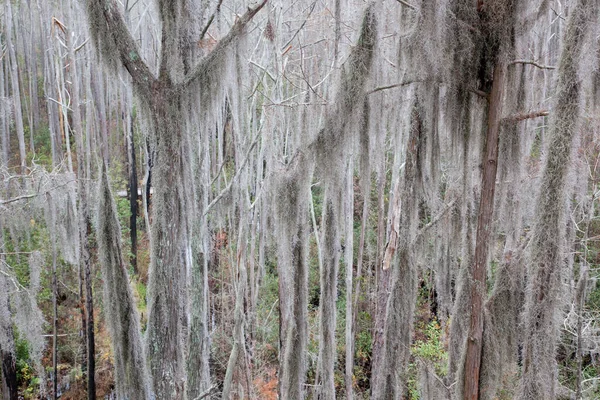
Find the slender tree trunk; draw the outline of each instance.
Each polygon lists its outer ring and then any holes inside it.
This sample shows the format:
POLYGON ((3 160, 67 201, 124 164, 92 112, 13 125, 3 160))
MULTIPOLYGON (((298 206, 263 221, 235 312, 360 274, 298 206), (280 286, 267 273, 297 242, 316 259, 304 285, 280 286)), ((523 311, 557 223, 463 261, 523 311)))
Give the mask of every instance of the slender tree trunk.
MULTIPOLYGON (((17 375, 15 353, 14 338, 9 292, 11 289, 9 285, 8 277, 2 275, 0 278, 0 305, 2 312, 0 316, 0 337, 2 341, 0 348, 0 361, 2 364, 0 370, 0 379, 1 383, 0 390, 0 395, 8 400, 17 400, 18 396, 17 375)), ((4 227, 0 225, 0 242, 4 247, 4 235, 2 231, 4 227)), ((4 261, 5 256, 0 254, 0 260, 4 261)))
POLYGON ((66 44, 68 48, 68 57, 70 66, 69 71, 71 86, 70 96, 72 101, 72 124, 77 150, 78 202, 80 253, 80 268, 83 272, 85 285, 85 316, 81 319, 86 330, 86 346, 87 352, 86 356, 87 366, 87 389, 88 399, 92 400, 96 398, 95 373, 95 343, 91 265, 91 260, 89 239, 91 224, 88 207, 88 182, 90 178, 90 174, 86 167, 85 156, 84 133, 81 112, 79 77, 75 55, 74 31, 69 28, 66 32, 66 44))
POLYGON ((483 339, 484 317, 484 303, 487 291, 486 278, 488 255, 493 224, 493 216, 498 158, 498 146, 500 122, 502 115, 502 101, 505 84, 505 64, 501 61, 495 65, 492 89, 489 102, 486 148, 483 169, 479 211, 477 228, 475 253, 471 273, 471 311, 465 359, 463 398, 469 400, 477 400, 479 396, 479 380, 483 339))
POLYGON ((23 175, 26 173, 26 150, 21 98, 19 83, 19 78, 17 61, 15 49, 12 40, 12 35, 13 31, 12 24, 13 19, 12 14, 11 1, 5 3, 6 33, 5 37, 6 37, 10 66, 10 72, 15 118, 15 126, 18 139, 21 171, 23 175))
MULTIPOLYGON (((10 156, 9 141, 9 126, 8 122, 10 113, 5 104, 0 111, 0 127, 1 143, 2 147, 1 152, 2 157, 0 164, 2 168, 8 168, 10 156)), ((0 62, 0 97, 2 98, 6 97, 7 90, 5 90, 5 84, 7 77, 5 71, 6 56, 0 62)), ((3 42, 0 37, 0 46, 3 46, 3 42)))
POLYGON ((378 190, 378 199, 377 238, 377 254, 375 266, 375 286, 374 307, 373 306, 374 315, 372 353, 371 384, 371 394, 376 384, 378 377, 377 371, 381 362, 383 342, 383 336, 391 273, 390 269, 382 269, 383 261, 385 229, 385 185, 386 181, 385 170, 385 161, 380 165, 377 182, 378 190))
MULTIPOLYGON (((238 233, 237 254, 236 260, 237 268, 236 296, 234 314, 234 320, 233 345, 227 367, 224 382, 222 396, 224 400, 235 398, 243 399, 252 397, 251 389, 248 380, 243 378, 250 375, 248 370, 249 364, 246 349, 246 341, 244 329, 246 312, 244 305, 246 298, 247 285, 246 250, 246 241, 245 234, 248 227, 244 217, 241 217, 238 233), (240 390, 234 391, 234 383, 237 383, 240 390), (232 397, 234 393, 236 397, 232 397)), ((244 209, 246 204, 241 204, 244 209)))
POLYGON ((583 318, 582 314, 585 307, 588 268, 587 265, 587 261, 584 261, 580 267, 580 274, 576 290, 576 294, 575 298, 577 310, 577 334, 576 357, 577 367, 575 388, 576 386, 576 394, 575 398, 578 400, 583 399, 582 394, 583 366, 583 340, 582 336, 583 318))
POLYGON ((352 157, 349 159, 346 178, 345 205, 345 250, 344 254, 346 273, 346 278, 345 282, 346 288, 346 315, 345 338, 345 354, 346 358, 345 365, 346 400, 353 400, 353 380, 354 358, 353 311, 353 268, 354 246, 353 240, 354 230, 354 170, 352 157))
MULTIPOLYGON (((137 226, 138 204, 138 186, 137 171, 136 156, 132 120, 130 110, 125 110, 126 114, 126 121, 125 125, 126 129, 126 137, 129 169, 128 184, 130 208, 130 220, 129 224, 130 228, 131 251, 130 263, 135 275, 138 275, 137 256, 137 226)), ((126 99, 127 106, 131 106, 131 96, 127 94, 126 99)))
POLYGON ((336 187, 332 190, 327 187, 325 195, 322 226, 323 232, 322 240, 324 252, 323 267, 320 272, 319 343, 319 368, 321 386, 319 400, 335 400, 334 366, 337 356, 336 339, 335 341, 337 288, 340 247, 340 239, 338 231, 341 197, 336 187))

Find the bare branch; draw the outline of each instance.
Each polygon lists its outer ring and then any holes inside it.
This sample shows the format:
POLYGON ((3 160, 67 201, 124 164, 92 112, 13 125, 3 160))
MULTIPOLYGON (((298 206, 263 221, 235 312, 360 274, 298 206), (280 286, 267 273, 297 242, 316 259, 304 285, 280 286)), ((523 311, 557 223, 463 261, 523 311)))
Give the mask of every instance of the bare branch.
POLYGON ((421 228, 418 232, 416 237, 417 239, 423 236, 430 228, 436 224, 453 208, 457 201, 458 200, 454 199, 443 208, 441 212, 437 215, 428 223, 421 228))
POLYGON ((4 205, 12 203, 18 201, 32 198, 36 197, 40 195, 47 194, 53 191, 65 186, 74 181, 74 179, 66 182, 60 185, 58 185, 42 192, 35 193, 24 195, 19 196, 5 200, 0 200, 0 205, 4 205))
POLYGON ((534 66, 540 69, 544 69, 553 70, 557 68, 554 66, 549 66, 540 64, 535 61, 531 60, 516 60, 512 62, 511 61, 510 65, 521 64, 534 66))
POLYGON ((205 57, 201 60, 197 66, 193 68, 191 72, 186 76, 181 84, 183 88, 187 87, 192 83, 200 79, 222 58, 225 53, 225 49, 231 45, 243 33, 244 29, 252 18, 265 6, 268 0, 263 0, 259 5, 251 9, 249 8, 245 14, 235 22, 227 35, 220 40, 212 51, 205 57))
POLYGON ((541 110, 537 111, 528 113, 521 113, 512 115, 504 118, 502 122, 519 122, 524 120, 536 118, 540 117, 544 117, 549 115, 549 111, 547 110, 541 110))
POLYGON ((83 48, 89 41, 89 38, 87 38, 84 42, 75 48, 74 51, 77 52, 83 48))
POLYGON ((381 91, 409 85, 415 83, 419 83, 424 81, 417 80, 416 81, 412 81, 402 82, 394 84, 377 87, 371 91, 367 92, 367 96, 368 95, 381 91))
POLYGON ((296 37, 299 32, 303 29, 306 23, 314 10, 316 4, 316 0, 315 0, 310 7, 310 8, 309 12, 307 16, 304 20, 300 27, 289 40, 281 49, 282 52, 287 48, 296 37))
POLYGON ((407 2, 403 0, 397 0, 399 3, 413 10, 417 11, 418 9, 414 5, 410 4, 407 2))
POLYGON ((210 211, 215 205, 217 203, 230 191, 234 183, 244 167, 248 161, 251 153, 254 148, 258 142, 261 134, 257 134, 256 138, 250 146, 246 154, 244 159, 229 183, 226 188, 223 189, 211 202, 204 211, 203 215, 207 215, 210 211))
POLYGON ((215 10, 209 19, 206 25, 202 30, 200 36, 199 41, 202 41, 213 21, 216 15, 216 14, 220 12, 220 8, 223 0, 219 0, 215 10))

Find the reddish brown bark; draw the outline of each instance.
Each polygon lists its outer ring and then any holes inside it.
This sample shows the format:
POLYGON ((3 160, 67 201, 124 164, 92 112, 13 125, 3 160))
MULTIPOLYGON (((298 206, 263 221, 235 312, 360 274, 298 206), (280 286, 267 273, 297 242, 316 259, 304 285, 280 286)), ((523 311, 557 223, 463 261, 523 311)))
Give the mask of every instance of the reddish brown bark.
POLYGON ((486 145, 486 151, 483 165, 482 184, 476 239, 474 262, 472 266, 471 309, 469 332, 466 347, 463 396, 464 400, 477 400, 479 395, 479 380, 481 363, 482 339, 484 324, 484 311, 483 306, 486 293, 486 281, 487 263, 492 222, 498 158, 498 148, 499 130, 502 108, 502 99, 505 81, 505 63, 499 62, 494 68, 492 89, 489 100, 488 123, 486 145))

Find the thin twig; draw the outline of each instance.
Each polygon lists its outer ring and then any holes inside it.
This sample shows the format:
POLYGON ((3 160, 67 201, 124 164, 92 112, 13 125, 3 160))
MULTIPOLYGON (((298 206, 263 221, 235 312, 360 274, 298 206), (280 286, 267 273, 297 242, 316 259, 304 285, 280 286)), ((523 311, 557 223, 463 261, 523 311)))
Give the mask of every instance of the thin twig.
POLYGON ((543 65, 536 62, 537 61, 529 60, 516 60, 512 62, 511 61, 510 65, 518 64, 531 65, 536 67, 540 69, 544 69, 553 70, 557 68, 554 66, 543 65))
POLYGON ((89 41, 89 38, 87 38, 83 43, 75 48, 74 51, 77 52, 83 48, 89 41))
POLYGON ((38 196, 41 195, 50 193, 52 191, 67 185, 72 182, 74 181, 74 179, 68 181, 63 184, 56 186, 45 191, 31 194, 18 196, 10 199, 4 200, 0 200, 0 205, 4 205, 18 201, 33 198, 38 196))
POLYGON ((206 25, 203 29, 200 36, 199 41, 202 41, 204 37, 212 23, 216 15, 216 14, 220 12, 220 8, 223 0, 219 0, 215 10, 209 19, 206 25))
POLYGON ((544 117, 549 115, 549 111, 547 110, 541 110, 537 111, 528 113, 521 113, 512 115, 503 119, 503 122, 519 122, 524 120, 536 118, 540 117, 544 117))
POLYGON ((427 231, 444 217, 447 213, 449 211, 453 208, 457 200, 455 199, 454 199, 444 207, 444 209, 435 217, 428 223, 421 228, 418 232, 415 241, 419 238, 423 236, 427 231))
POLYGON ((399 3, 415 11, 419 10, 413 5, 403 0, 397 0, 399 3))
POLYGON ((367 93, 367 95, 369 95, 380 91, 411 85, 409 84, 424 82, 420 80, 414 80, 416 81, 412 81, 402 82, 394 84, 377 87, 367 93))
POLYGON ((300 27, 294 34, 291 38, 281 49, 282 52, 287 48, 296 37, 298 34, 304 27, 306 23, 310 17, 316 5, 317 1, 315 0, 310 7, 310 8, 309 12, 307 16, 304 20, 300 27))
POLYGON ((206 208, 203 214, 204 216, 207 215, 214 205, 231 190, 233 183, 239 175, 245 166, 249 159, 250 154, 256 145, 261 135, 257 134, 257 136, 249 148, 241 165, 225 189, 222 190, 211 202, 206 208))

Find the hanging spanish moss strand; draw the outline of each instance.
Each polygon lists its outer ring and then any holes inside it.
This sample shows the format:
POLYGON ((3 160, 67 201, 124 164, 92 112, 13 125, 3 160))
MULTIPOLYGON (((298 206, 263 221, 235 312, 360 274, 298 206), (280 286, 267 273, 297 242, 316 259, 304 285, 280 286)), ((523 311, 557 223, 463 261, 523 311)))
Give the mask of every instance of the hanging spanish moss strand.
POLYGON ((392 279, 386 313, 382 358, 379 365, 379 370, 375 371, 378 377, 372 393, 372 399, 400 399, 404 398, 407 377, 405 372, 409 363, 411 337, 417 287, 417 266, 411 249, 412 239, 411 235, 417 224, 417 205, 422 193, 422 183, 418 181, 421 174, 421 160, 423 156, 425 137, 422 106, 416 97, 411 115, 404 172, 399 190, 396 194, 399 197, 397 201, 405 211, 400 214, 397 228, 398 234, 395 254, 392 260, 392 279))
POLYGON ((131 290, 125 262, 122 254, 119 223, 117 219, 116 208, 111 192, 105 166, 101 172, 98 196, 97 235, 104 286, 104 307, 115 358, 117 397, 122 398, 144 400, 150 398, 149 376, 142 341, 140 322, 138 313, 131 290))
POLYGON ((558 383, 556 353, 561 302, 561 284, 565 258, 565 203, 568 196, 566 192, 566 179, 569 169, 573 144, 579 119, 579 105, 581 86, 579 65, 582 52, 592 28, 597 21, 599 4, 595 1, 579 0, 572 10, 565 33, 564 42, 559 61, 555 105, 551 119, 549 148, 542 176, 541 186, 536 208, 536 221, 533 229, 530 247, 528 278, 524 319, 523 374, 518 396, 519 399, 539 399, 554 398, 558 392, 558 383))

